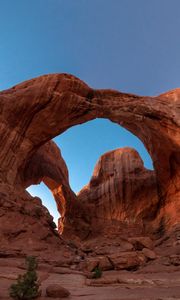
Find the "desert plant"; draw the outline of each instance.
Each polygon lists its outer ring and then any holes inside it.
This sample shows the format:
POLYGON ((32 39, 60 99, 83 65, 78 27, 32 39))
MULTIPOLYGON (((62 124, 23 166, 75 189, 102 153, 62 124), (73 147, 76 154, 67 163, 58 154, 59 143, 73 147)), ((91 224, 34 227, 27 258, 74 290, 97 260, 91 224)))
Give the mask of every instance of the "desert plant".
POLYGON ((95 267, 95 269, 93 271, 93 278, 95 278, 96 279, 101 277, 102 275, 102 271, 100 267, 99 266, 95 267))
POLYGON ((35 258, 36 257, 29 256, 31 257, 27 257, 26 260, 27 271, 24 275, 20 275, 17 280, 17 283, 11 285, 10 290, 10 295, 13 299, 18 300, 29 300, 37 298, 40 294, 38 279, 36 271, 37 269, 37 262, 35 258))

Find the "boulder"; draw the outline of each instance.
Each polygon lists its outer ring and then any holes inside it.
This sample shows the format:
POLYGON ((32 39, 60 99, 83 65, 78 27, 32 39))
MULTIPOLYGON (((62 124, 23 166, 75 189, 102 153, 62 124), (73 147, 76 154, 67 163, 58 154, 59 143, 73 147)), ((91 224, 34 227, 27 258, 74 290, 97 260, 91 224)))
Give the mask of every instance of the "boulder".
POLYGON ((139 251, 143 249, 144 248, 153 249, 154 247, 153 241, 152 241, 150 237, 132 237, 134 238, 130 238, 128 239, 130 243, 132 243, 134 246, 135 250, 139 250, 139 251))
POLYGON ((48 297, 55 298, 66 298, 70 296, 70 292, 66 289, 60 285, 58 284, 52 284, 48 286, 47 286, 46 290, 46 294, 48 297))
POLYGON ((148 260, 152 260, 156 259, 157 256, 156 256, 155 252, 147 248, 143 248, 142 251, 142 252, 148 260))
POLYGON ((99 260, 99 268, 103 271, 112 270, 114 268, 111 262, 108 258, 107 256, 102 256, 104 257, 100 257, 99 260))
POLYGON ((135 252, 120 252, 119 254, 117 253, 114 254, 109 256, 108 257, 114 267, 114 269, 119 270, 135 270, 137 269, 146 262, 145 256, 143 254, 135 252))

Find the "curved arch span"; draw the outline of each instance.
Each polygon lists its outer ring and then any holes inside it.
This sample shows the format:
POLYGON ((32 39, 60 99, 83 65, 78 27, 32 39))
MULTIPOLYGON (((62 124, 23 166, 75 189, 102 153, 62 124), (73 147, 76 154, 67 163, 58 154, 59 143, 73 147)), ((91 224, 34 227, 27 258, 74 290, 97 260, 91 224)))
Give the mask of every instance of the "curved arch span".
MULTIPOLYGON (((124 127, 141 139, 152 158, 157 178, 158 191, 159 195, 159 210, 166 209, 176 215, 176 219, 179 219, 180 200, 180 189, 179 185, 180 173, 180 88, 155 97, 139 96, 112 90, 95 90, 73 75, 63 74, 52 74, 42 76, 22 83, 10 89, 0 93, 0 101, 2 115, 0 123, 1 129, 0 133, 1 143, 0 148, 1 182, 16 186, 22 186, 24 181, 24 170, 28 163, 41 147, 46 147, 46 143, 72 126, 86 122, 95 118, 106 118, 124 127)), ((47 185, 53 185, 48 181, 47 185)))

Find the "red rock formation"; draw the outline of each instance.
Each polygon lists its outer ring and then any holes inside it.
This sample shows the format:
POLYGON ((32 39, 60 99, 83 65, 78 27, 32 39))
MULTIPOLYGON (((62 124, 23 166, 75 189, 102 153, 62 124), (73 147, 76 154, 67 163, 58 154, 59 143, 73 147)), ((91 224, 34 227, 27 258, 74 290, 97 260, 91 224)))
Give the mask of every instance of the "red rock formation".
MULTIPOLYGON (((4 206, 7 198, 13 203, 14 213, 18 210, 19 203, 27 198, 24 193, 24 188, 26 180, 30 183, 28 176, 23 177, 26 172, 26 166, 30 166, 30 162, 36 154, 39 148, 53 138, 72 126, 83 123, 89 120, 100 117, 107 118, 121 125, 129 130, 141 139, 152 157, 153 162, 157 179, 158 193, 158 205, 156 211, 156 226, 159 224, 168 226, 179 223, 180 219, 180 129, 180 88, 155 97, 142 97, 110 90, 95 90, 89 87, 83 82, 74 76, 66 74, 54 74, 52 75, 47 75, 27 81, 8 90, 0 92, 0 109, 1 113, 0 126, 0 189, 3 195, 2 198, 3 207, 0 211, 0 214, 5 211, 4 206)), ((51 181, 50 187, 54 192, 54 187, 59 187, 62 178, 56 183, 53 173, 49 178, 49 173, 45 172, 45 178, 47 185, 51 181)), ((5 220, 10 219, 11 211, 11 204, 3 217, 0 220, 0 228, 3 228, 5 220)), ((75 211, 73 205, 68 208, 68 217, 79 214, 77 205, 75 211)))
POLYGON ((0 238, 1 242, 0 249, 0 257, 4 257, 13 255, 14 251, 18 255, 23 255, 26 253, 34 253, 34 255, 43 255, 47 254, 50 250, 55 251, 59 251, 59 247, 64 248, 64 244, 54 229, 53 219, 50 215, 48 211, 42 204, 41 200, 36 197, 31 197, 28 192, 21 190, 23 189, 16 190, 12 187, 7 185, 1 185, 0 200, 0 238))
POLYGON ((33 184, 37 184, 41 182, 44 182, 48 188, 49 188, 53 195, 57 205, 57 209, 61 216, 59 219, 59 224, 58 229, 61 234, 63 230, 63 225, 66 212, 66 206, 69 208, 74 205, 74 203, 76 196, 69 186, 69 179, 68 170, 66 165, 61 155, 60 149, 57 146, 53 141, 48 142, 37 150, 26 164, 22 171, 20 184, 26 188, 33 184))
POLYGON ((153 171, 148 170, 144 168, 143 162, 136 151, 130 148, 122 148, 106 153, 101 156, 96 165, 91 179, 88 185, 81 190, 78 195, 78 199, 87 210, 87 214, 91 217, 95 228, 97 228, 97 223, 101 223, 103 227, 108 221, 118 221, 127 222, 127 224, 133 224, 137 223, 144 225, 147 220, 149 221, 154 218, 157 209, 158 201, 156 176, 153 171))
POLYGON ((88 222, 84 227, 86 220, 84 217, 86 208, 79 202, 75 193, 71 189, 69 183, 69 179, 68 170, 66 165, 61 155, 61 152, 57 145, 52 141, 49 141, 37 150, 26 164, 21 173, 19 177, 21 179, 18 184, 26 188, 33 184, 37 184, 41 182, 44 182, 46 186, 50 189, 56 202, 57 208, 61 216, 58 221, 58 229, 59 233, 62 233, 65 225, 66 229, 63 235, 67 237, 74 235, 81 236, 87 235, 85 227, 89 227, 90 223, 88 222))
POLYGON ((56 202, 57 208, 61 215, 59 222, 59 232, 62 232, 65 223, 64 236, 76 235, 80 237, 86 237, 91 231, 91 236, 97 234, 97 223, 99 232, 104 228, 104 222, 110 224, 114 221, 122 221, 128 224, 138 224, 144 226, 146 222, 153 218, 156 212, 158 202, 157 191, 157 185, 154 172, 145 169, 142 161, 138 154, 135 150, 128 148, 119 149, 107 153, 102 156, 96 166, 90 183, 79 193, 78 197, 74 194, 69 185, 67 168, 59 150, 55 143, 51 141, 40 147, 38 150, 27 163, 21 176, 22 180, 21 184, 26 187, 32 184, 36 184, 43 181, 52 192, 56 202))

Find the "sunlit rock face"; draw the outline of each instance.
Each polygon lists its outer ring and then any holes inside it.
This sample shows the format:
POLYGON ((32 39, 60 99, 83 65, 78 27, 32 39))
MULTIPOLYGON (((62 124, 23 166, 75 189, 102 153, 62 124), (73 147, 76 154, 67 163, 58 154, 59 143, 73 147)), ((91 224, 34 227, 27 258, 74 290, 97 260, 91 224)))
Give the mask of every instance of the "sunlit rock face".
POLYGON ((91 216, 93 224, 97 224, 98 220, 104 224, 107 220, 110 221, 116 220, 133 224, 140 223, 143 227, 147 221, 154 218, 157 210, 158 200, 157 186, 156 177, 154 171, 148 170, 144 167, 143 162, 136 151, 130 148, 122 148, 106 153, 101 156, 96 165, 91 179, 88 185, 81 190, 78 195, 78 200, 83 203, 84 206, 87 206, 87 210, 91 216))
MULTIPOLYGON (((34 247, 33 241, 37 239, 37 230, 32 230, 31 223, 37 224, 37 218, 29 219, 28 213, 19 212, 19 206, 25 207, 24 202, 31 201, 31 212, 36 205, 25 191, 25 186, 43 180, 52 191, 56 199, 59 211, 64 212, 64 227, 71 229, 77 228, 79 233, 90 221, 87 215, 83 217, 87 212, 80 201, 74 201, 74 193, 70 190, 66 178, 67 172, 58 152, 57 157, 57 165, 53 160, 55 148, 47 151, 51 139, 73 126, 97 118, 106 118, 123 126, 141 139, 150 154, 153 161, 156 176, 158 201, 154 212, 154 204, 149 206, 153 208, 150 214, 154 219, 152 227, 156 228, 161 224, 166 229, 180 222, 180 88, 155 97, 143 97, 111 90, 95 90, 76 77, 66 74, 53 74, 39 77, 22 83, 8 90, 0 92, 0 109, 1 113, 0 126, 0 186, 1 198, 0 217, 0 229, 2 241, 7 241, 8 234, 4 230, 4 223, 9 230, 9 236, 16 241, 17 236, 24 241, 30 237, 29 244, 34 247), (12 210, 17 217, 13 219, 13 227, 16 227, 16 223, 21 224, 18 233, 11 233, 12 226, 10 223, 12 210), (22 234, 21 229, 25 227, 29 229, 22 234), (61 167, 65 176, 60 173, 61 167), (37 171, 33 164, 37 164, 37 171), (9 200, 11 204, 6 204, 9 200)), ((111 204, 111 211, 103 213, 108 219, 115 216, 119 218, 126 218, 128 202, 130 197, 126 196, 127 203, 122 202, 121 207, 125 209, 124 213, 114 212, 115 205, 111 204)), ((43 217, 39 213, 38 222, 39 233, 51 230, 46 219, 44 210, 43 217)), ((145 217, 145 211, 142 207, 137 205, 137 198, 135 198, 135 207, 131 210, 135 212, 135 218, 145 217)), ((124 195, 133 194, 131 186, 128 190, 125 180, 123 187, 119 187, 120 193, 125 189, 124 195)), ((106 198, 102 207, 106 208, 110 200, 106 198)), ((41 245, 47 239, 40 236, 41 245)), ((111 187, 110 178, 105 185, 111 187)), ((95 181, 92 190, 97 188, 95 181)), ((144 205, 144 201, 141 196, 141 204, 144 205)), ((54 234, 52 241, 57 240, 54 234)), ((119 203, 115 196, 114 202, 119 203)), ((137 179, 133 181, 138 186, 137 179)))

